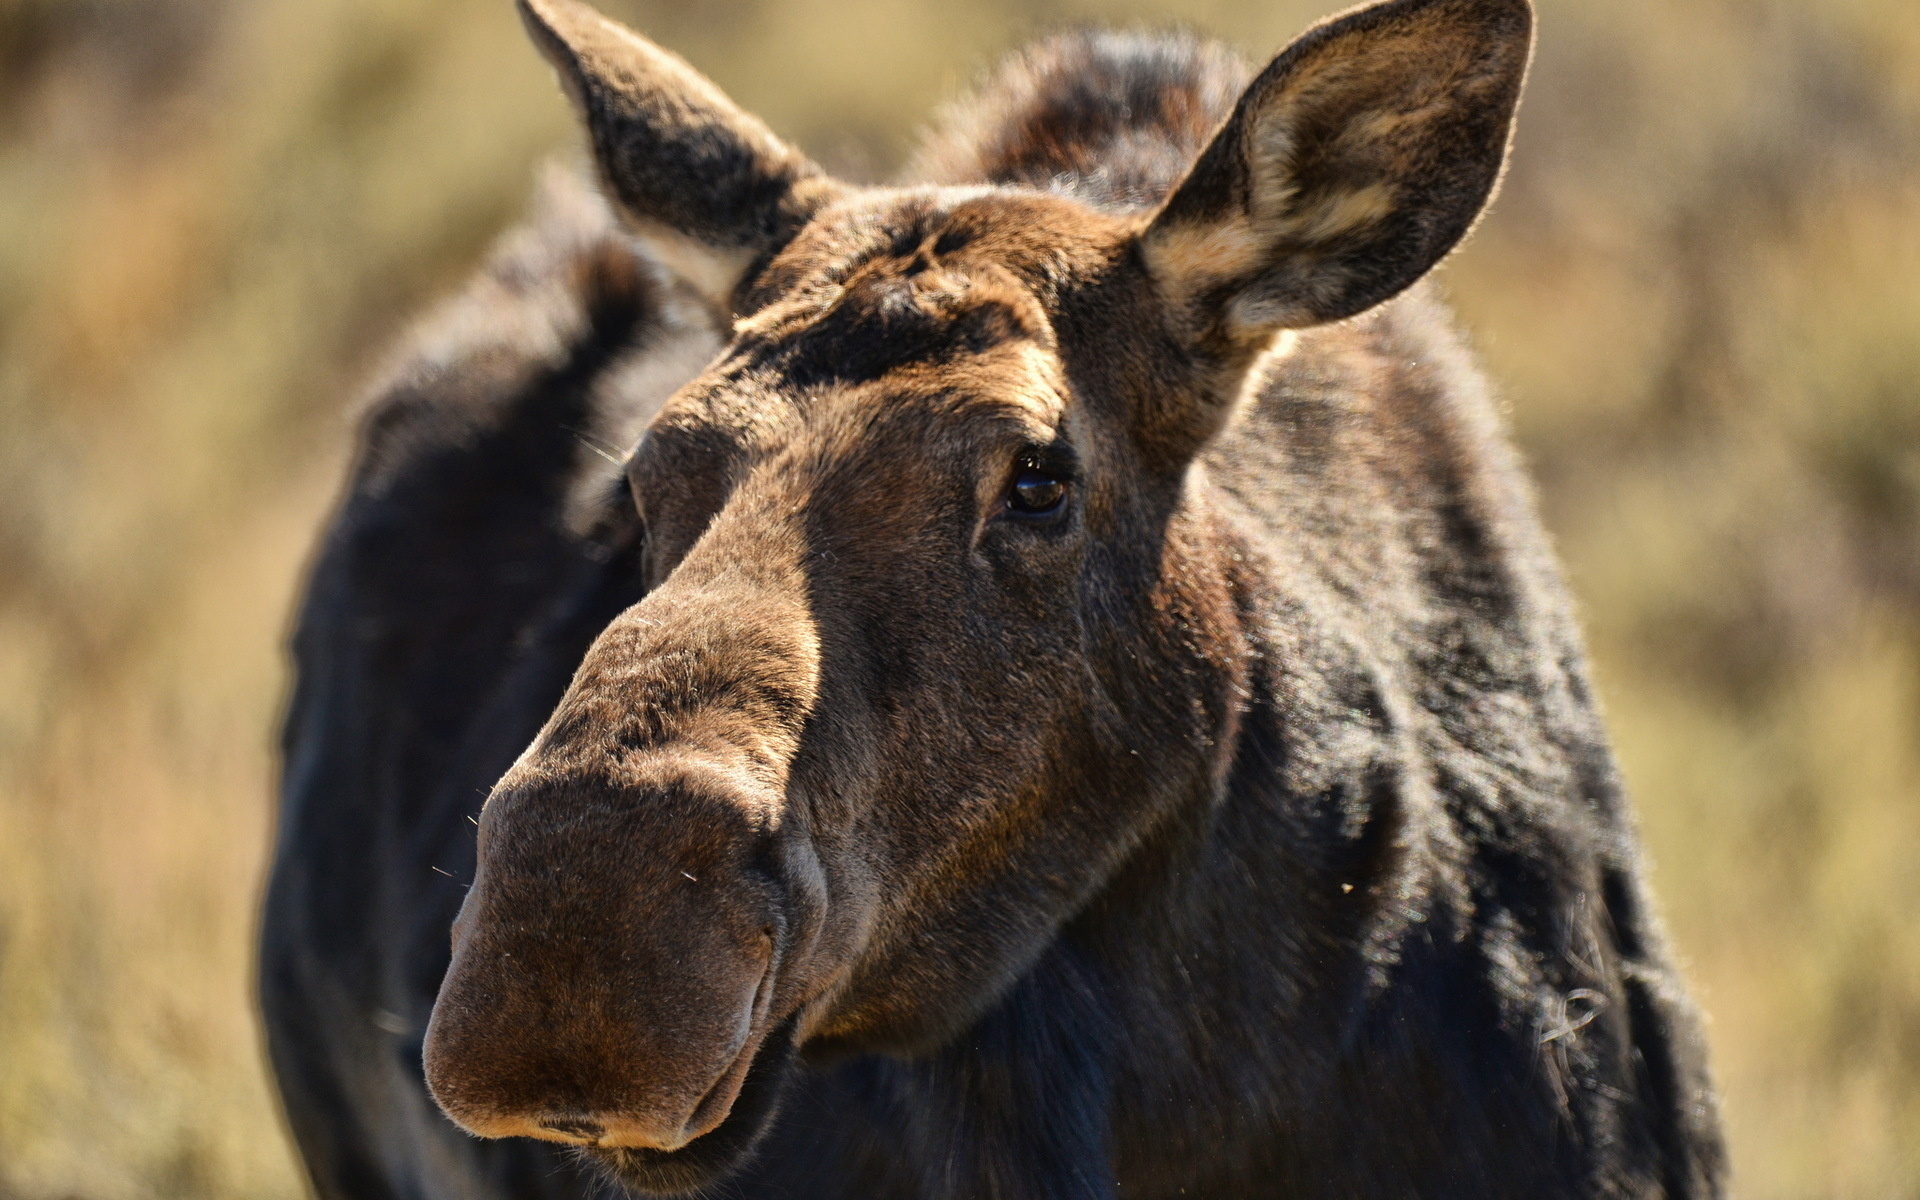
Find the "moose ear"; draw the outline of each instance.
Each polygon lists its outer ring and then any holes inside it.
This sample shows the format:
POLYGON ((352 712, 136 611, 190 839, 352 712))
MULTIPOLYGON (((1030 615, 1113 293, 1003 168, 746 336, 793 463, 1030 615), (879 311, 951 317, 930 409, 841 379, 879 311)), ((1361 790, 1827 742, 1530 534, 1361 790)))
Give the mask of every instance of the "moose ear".
POLYGON ((1280 54, 1249 86, 1229 119, 1142 235, 1143 257, 1176 323, 1198 343, 1226 350, 1256 346, 1275 330, 1343 319, 1386 300, 1418 280, 1464 236, 1491 195, 1503 166, 1510 126, 1531 51, 1532 13, 1528 0, 1393 0, 1348 12, 1313 29, 1280 54))
POLYGON ((614 201, 663 261, 723 311, 730 311, 732 296, 750 266, 782 246, 841 186, 727 97, 686 62, 576 0, 517 0, 522 19, 586 123, 596 165, 614 201))

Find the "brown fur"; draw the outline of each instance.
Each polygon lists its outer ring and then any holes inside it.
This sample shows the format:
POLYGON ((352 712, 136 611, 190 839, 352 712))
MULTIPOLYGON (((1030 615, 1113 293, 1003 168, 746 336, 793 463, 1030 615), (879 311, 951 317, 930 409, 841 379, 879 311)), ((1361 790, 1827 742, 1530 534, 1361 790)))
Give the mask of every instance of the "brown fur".
POLYGON ((1713 1195, 1721 1153, 1689 1016, 1641 898, 1630 830, 1555 569, 1476 372, 1429 297, 1400 298, 1472 225, 1497 180, 1531 37, 1524 0, 1394 0, 1327 22, 1280 56, 1227 111, 1239 73, 1223 51, 1068 39, 1031 54, 916 160, 936 184, 861 190, 830 182, 673 59, 569 0, 523 0, 529 23, 585 115, 610 194, 733 326, 720 354, 660 407, 626 465, 638 529, 633 602, 599 630, 537 736, 492 790, 424 1053, 428 1083, 447 1114, 475 1133, 579 1145, 633 1187, 686 1190, 761 1156, 746 1185, 788 1196, 1713 1195), (1031 474, 1066 482, 1057 515, 1022 514, 1010 489, 1031 474))

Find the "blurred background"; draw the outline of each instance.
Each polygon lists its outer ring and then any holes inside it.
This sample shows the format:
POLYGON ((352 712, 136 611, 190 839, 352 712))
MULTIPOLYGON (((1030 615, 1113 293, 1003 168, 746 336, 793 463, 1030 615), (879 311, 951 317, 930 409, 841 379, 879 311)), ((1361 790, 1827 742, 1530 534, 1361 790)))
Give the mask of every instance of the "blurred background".
MULTIPOLYGON (((250 990, 252 929, 267 840, 289 605, 344 465, 356 389, 418 308, 452 289, 527 202, 540 162, 574 145, 569 112, 504 0, 0 0, 0 1200, 299 1196, 301 1190, 264 1072, 250 990)), ((1920 155, 1920 5, 1911 0, 1541 0, 1541 42, 1509 181, 1493 215, 1441 276, 1502 391, 1584 609, 1610 718, 1645 829, 1657 890, 1710 1026, 1741 1194, 1751 1199, 1920 1197, 1920 155)), ((605 0, 844 176, 880 179, 904 157, 914 126, 1004 51, 1035 32, 1087 20, 1196 26, 1264 59, 1335 0, 605 0)))

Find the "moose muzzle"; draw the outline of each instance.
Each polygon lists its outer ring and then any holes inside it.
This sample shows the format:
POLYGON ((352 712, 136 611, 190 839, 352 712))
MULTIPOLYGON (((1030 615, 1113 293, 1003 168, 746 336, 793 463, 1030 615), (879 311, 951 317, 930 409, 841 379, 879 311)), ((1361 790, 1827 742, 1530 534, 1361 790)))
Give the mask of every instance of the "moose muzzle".
POLYGON ((826 900, 813 849, 788 803, 788 773, 817 693, 819 650, 799 562, 804 548, 765 512, 730 523, 723 514, 670 578, 601 632, 541 735, 495 788, 480 816, 475 878, 454 928, 453 956, 436 1002, 425 1045, 426 1082, 449 1117, 482 1137, 528 1136, 604 1149, 676 1150, 727 1119, 763 1045, 779 1051, 775 994, 785 960, 808 956, 826 900))
POLYGON ((675 1150, 726 1119, 767 1031, 785 913, 779 884, 765 869, 767 838, 752 826, 753 805, 739 794, 752 784, 692 755, 656 755, 652 779, 588 780, 533 759, 512 772, 489 802, 482 824, 478 873, 454 930, 454 953, 429 1025, 424 1063, 431 1092, 453 1120, 482 1137, 526 1136, 593 1147, 675 1150))

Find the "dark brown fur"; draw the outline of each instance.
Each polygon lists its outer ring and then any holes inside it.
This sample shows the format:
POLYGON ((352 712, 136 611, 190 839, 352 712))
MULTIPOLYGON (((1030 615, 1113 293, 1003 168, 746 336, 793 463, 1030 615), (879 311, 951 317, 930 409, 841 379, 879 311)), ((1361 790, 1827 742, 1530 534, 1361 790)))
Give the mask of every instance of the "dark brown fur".
POLYGON ((263 992, 289 1110, 325 1196, 572 1194, 591 1185, 530 1141, 468 1142, 435 1121, 418 1069, 449 1116, 481 1135, 572 1145, 630 1187, 679 1192, 731 1175, 744 1194, 800 1197, 1715 1196, 1722 1157, 1694 1023, 1644 903, 1629 823, 1558 576, 1478 375, 1434 302, 1411 286, 1474 221, 1497 179, 1531 29, 1521 0, 1396 0, 1319 26, 1252 81, 1218 48, 1091 35, 1038 48, 932 138, 916 164, 937 186, 858 190, 827 179, 678 62, 567 0, 526 0, 528 22, 586 116, 606 185, 652 249, 634 252, 580 207, 544 250, 516 249, 378 409, 303 619, 282 842, 268 909, 263 992), (628 508, 565 429, 631 437, 628 508), (1021 515, 1009 487, 1032 474, 1067 481, 1058 516, 1021 515), (473 878, 463 897, 425 867, 473 878), (451 963, 437 939, 458 903, 451 963))

